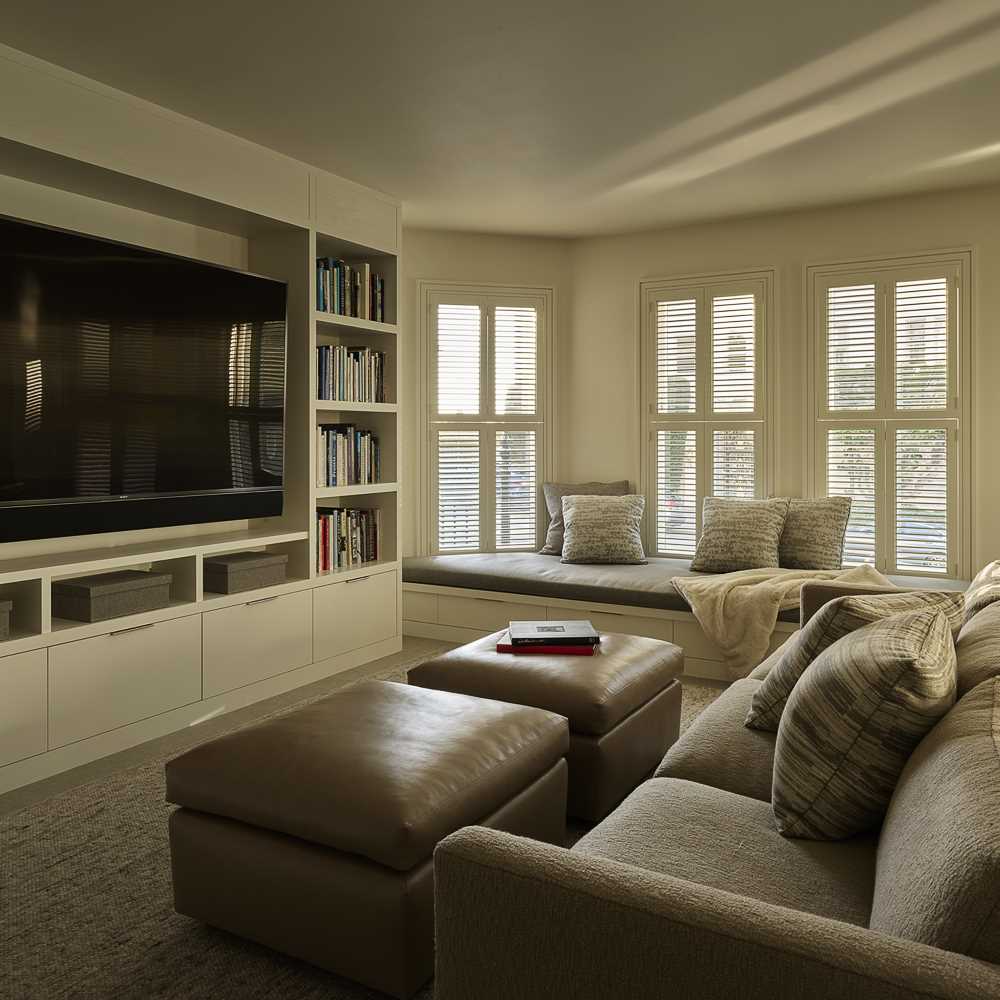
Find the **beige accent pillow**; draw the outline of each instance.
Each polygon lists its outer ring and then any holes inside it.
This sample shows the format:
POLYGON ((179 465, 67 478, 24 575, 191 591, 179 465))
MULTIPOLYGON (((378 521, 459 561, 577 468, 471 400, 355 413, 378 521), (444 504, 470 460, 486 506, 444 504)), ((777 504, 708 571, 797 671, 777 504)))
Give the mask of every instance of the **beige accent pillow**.
POLYGON ((543 483, 543 491, 549 518, 549 523, 544 545, 540 550, 541 554, 561 555, 563 547, 565 525, 563 517, 562 504, 563 496, 600 495, 617 496, 629 494, 630 490, 629 480, 613 482, 591 482, 576 484, 554 483, 543 483))
POLYGON ((929 609, 944 612, 953 636, 957 636, 963 624, 964 595, 958 592, 913 591, 899 593, 842 597, 828 602, 796 633, 784 644, 782 655, 754 694, 745 723, 748 727, 768 731, 777 731, 788 699, 795 687, 812 663, 829 647, 850 633, 879 620, 904 613, 929 609))
POLYGON ((851 497, 833 496, 811 500, 791 498, 779 542, 779 565, 785 568, 826 570, 842 569, 844 541, 852 504, 851 497))
POLYGON ((562 502, 565 530, 562 557, 562 563, 623 564, 637 564, 646 562, 641 539, 641 524, 645 500, 640 495, 610 496, 588 496, 565 496, 562 502))
POLYGON ((955 703, 956 663, 951 631, 945 614, 930 608, 877 621, 853 632, 826 649, 799 681, 789 699, 777 735, 771 806, 779 832, 784 836, 820 840, 843 839, 869 830, 880 823, 911 752, 955 703))
POLYGON ((788 498, 779 498, 764 500, 735 500, 707 496, 703 503, 702 530, 690 568, 695 572, 722 573, 748 569, 778 567, 778 545, 788 508, 788 498))
POLYGON ((996 560, 984 566, 972 581, 966 592, 966 607, 965 614, 966 622, 990 604, 1000 601, 1000 560, 996 560))
POLYGON ((984 681, 1000 676, 1000 601, 985 607, 965 623, 958 636, 956 644, 958 679, 958 696, 961 697, 984 681))

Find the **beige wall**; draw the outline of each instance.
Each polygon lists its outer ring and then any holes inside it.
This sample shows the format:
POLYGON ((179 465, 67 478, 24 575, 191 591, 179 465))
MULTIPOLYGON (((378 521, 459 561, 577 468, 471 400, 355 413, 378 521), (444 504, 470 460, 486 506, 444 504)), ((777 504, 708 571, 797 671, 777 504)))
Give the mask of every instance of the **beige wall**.
MULTIPOLYGON (((636 307, 639 279, 745 269, 776 268, 778 278, 777 309, 776 491, 801 495, 804 479, 803 424, 805 316, 804 271, 806 264, 871 256, 895 256, 921 251, 971 246, 975 251, 973 381, 974 388, 973 561, 977 566, 1000 555, 1000 464, 996 459, 996 436, 1000 430, 1000 196, 999 186, 711 223, 638 234, 563 242, 421 232, 407 232, 403 245, 408 277, 549 284, 558 282, 560 327, 558 347, 559 445, 557 466, 560 477, 572 480, 639 478, 639 410, 637 398, 636 307)), ((413 280, 404 281, 403 317, 414 317, 413 280)), ((417 423, 408 409, 405 423, 412 429, 417 423)), ((410 367, 410 383, 419 374, 410 367)), ((412 496, 406 503, 412 517, 412 496)))

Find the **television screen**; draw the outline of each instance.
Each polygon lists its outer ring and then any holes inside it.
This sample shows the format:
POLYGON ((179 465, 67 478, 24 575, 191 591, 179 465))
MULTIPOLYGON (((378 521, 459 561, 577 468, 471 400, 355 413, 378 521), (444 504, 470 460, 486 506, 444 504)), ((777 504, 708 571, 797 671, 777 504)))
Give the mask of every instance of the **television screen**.
POLYGON ((11 220, 0 220, 0 538, 33 537, 280 514, 283 473, 286 286, 281 282, 191 260, 11 220))

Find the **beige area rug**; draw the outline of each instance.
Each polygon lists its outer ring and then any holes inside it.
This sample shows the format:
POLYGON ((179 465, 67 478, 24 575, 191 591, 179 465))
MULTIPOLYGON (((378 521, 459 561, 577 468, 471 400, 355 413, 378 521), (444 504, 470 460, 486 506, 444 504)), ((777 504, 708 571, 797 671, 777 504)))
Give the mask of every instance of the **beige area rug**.
MULTIPOLYGON (((165 760, 202 741, 192 733, 188 745, 173 744, 168 752, 0 818, 0 997, 18 1000, 266 1000, 383 1000, 383 995, 257 945, 177 915, 172 908, 163 770, 165 760)), ((685 683, 682 728, 686 725, 720 693, 718 688, 685 683)), ((425 650, 417 660, 371 676, 403 680, 403 671, 432 654, 425 650)), ((264 702, 259 719, 293 709, 295 705, 268 712, 264 702)), ((418 1000, 432 1000, 433 988, 420 992, 418 1000)), ((298 703, 303 704, 328 694, 332 687, 298 703)))

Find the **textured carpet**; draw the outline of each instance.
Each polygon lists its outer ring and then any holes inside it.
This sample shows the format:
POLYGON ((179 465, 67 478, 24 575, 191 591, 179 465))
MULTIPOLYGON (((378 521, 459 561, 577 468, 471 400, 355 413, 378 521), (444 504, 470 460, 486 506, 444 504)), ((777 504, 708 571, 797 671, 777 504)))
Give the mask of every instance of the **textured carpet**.
MULTIPOLYGON (((162 764, 186 748, 175 746, 147 761, 0 818, 0 997, 21 1000, 196 1000, 277 1000, 385 1000, 382 995, 300 962, 173 913, 162 764)), ((682 729, 720 693, 718 688, 688 682, 684 687, 682 729)), ((401 671, 427 657, 422 657, 380 676, 403 680, 401 671)), ((434 991, 429 986, 418 1000, 431 1000, 434 991)), ((189 746, 202 742, 192 733, 189 746)))

